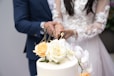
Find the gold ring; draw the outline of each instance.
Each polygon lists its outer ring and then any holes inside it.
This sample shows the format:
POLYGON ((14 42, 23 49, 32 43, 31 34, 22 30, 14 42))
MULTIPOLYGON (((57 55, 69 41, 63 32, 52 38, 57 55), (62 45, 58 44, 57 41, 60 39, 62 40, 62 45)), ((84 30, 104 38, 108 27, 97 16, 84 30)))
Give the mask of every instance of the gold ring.
POLYGON ((62 37, 60 38, 63 38, 65 34, 64 32, 61 32, 60 36, 62 37))

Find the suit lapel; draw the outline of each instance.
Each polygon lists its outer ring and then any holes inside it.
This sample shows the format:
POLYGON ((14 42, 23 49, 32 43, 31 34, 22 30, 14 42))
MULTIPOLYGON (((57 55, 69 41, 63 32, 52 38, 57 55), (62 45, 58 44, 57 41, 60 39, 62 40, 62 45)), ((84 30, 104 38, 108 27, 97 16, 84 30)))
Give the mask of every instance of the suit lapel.
POLYGON ((48 4, 47 0, 40 0, 41 4, 42 4, 44 9, 47 13, 47 14, 51 16, 51 11, 48 4))

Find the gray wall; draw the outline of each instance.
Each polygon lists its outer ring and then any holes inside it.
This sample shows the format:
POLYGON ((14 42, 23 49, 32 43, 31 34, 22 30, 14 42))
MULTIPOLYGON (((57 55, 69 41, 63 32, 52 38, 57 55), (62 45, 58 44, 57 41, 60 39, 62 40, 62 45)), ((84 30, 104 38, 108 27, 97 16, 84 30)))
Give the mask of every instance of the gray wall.
POLYGON ((27 59, 25 54, 23 54, 23 51, 26 38, 26 35, 21 33, 17 32, 14 26, 13 17, 13 9, 12 0, 0 0, 0 76, 29 76, 28 65, 27 59))

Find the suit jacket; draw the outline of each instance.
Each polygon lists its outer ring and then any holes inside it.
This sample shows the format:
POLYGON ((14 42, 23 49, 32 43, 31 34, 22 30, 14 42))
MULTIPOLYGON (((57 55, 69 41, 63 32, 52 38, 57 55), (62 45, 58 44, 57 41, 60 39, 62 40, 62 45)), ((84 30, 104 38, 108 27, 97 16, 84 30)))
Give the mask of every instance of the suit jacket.
POLYGON ((30 60, 31 59, 35 60, 39 58, 39 57, 34 54, 33 52, 35 45, 36 44, 40 42, 43 36, 44 35, 40 34, 41 29, 42 30, 40 26, 41 22, 44 21, 51 21, 52 19, 52 14, 48 4, 47 0, 13 0, 14 10, 14 16, 15 26, 16 28, 19 32, 27 34, 27 38, 25 48, 26 54, 27 52, 27 56, 30 60))

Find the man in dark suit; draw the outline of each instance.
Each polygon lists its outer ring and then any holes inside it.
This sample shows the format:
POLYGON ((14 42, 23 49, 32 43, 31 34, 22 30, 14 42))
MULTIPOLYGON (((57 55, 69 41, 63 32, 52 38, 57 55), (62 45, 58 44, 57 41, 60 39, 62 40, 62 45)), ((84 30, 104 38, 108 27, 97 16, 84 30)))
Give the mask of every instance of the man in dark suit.
POLYGON ((52 9, 52 5, 54 0, 13 0, 14 10, 14 14, 15 26, 16 28, 19 32, 27 34, 27 38, 25 48, 25 52, 26 52, 29 64, 29 68, 31 76, 35 76, 37 74, 36 71, 36 62, 39 57, 34 54, 33 51, 33 50, 35 46, 35 44, 39 43, 43 37, 43 33, 42 30, 43 28, 47 29, 48 34, 51 35, 52 35, 55 29, 54 26, 55 26, 55 22, 52 22, 52 14, 50 9, 52 9))

